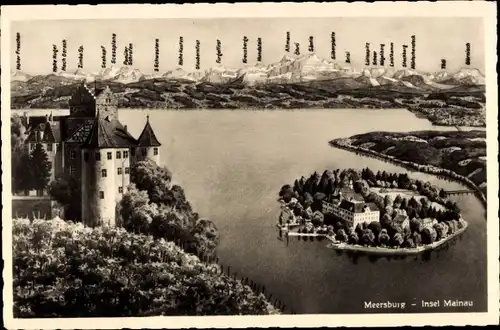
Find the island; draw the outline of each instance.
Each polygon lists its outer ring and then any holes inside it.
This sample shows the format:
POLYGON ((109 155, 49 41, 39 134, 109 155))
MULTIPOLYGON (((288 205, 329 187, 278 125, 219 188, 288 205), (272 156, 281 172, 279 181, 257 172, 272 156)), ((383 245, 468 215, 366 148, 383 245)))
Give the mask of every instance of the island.
POLYGON ((325 170, 321 176, 316 172, 307 178, 303 176, 291 185, 287 184, 281 187, 278 200, 281 204, 282 211, 277 225, 279 230, 290 236, 316 236, 327 237, 332 243, 328 246, 338 250, 358 251, 369 254, 400 255, 417 254, 437 248, 465 231, 469 224, 461 217, 461 212, 457 204, 448 198, 446 191, 428 182, 410 178, 406 173, 388 173, 384 171, 375 173, 369 167, 360 171, 355 169, 345 169, 325 170))
POLYGON ((486 131, 480 130, 470 131, 420 131, 405 133, 383 132, 373 132, 332 140, 329 144, 334 147, 344 149, 391 162, 410 169, 445 177, 463 184, 470 188, 485 205, 487 189, 486 179, 487 175, 486 168, 486 131))

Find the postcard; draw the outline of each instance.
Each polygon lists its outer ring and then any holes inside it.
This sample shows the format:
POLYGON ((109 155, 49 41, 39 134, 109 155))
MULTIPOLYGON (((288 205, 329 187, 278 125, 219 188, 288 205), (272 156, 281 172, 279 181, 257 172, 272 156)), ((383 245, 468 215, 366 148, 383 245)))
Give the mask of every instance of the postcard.
POLYGON ((54 6, 2 6, 2 161, 4 318, 8 328, 81 329, 224 327, 308 327, 496 324, 499 319, 498 207, 496 6, 489 2, 379 3, 318 3, 54 6))

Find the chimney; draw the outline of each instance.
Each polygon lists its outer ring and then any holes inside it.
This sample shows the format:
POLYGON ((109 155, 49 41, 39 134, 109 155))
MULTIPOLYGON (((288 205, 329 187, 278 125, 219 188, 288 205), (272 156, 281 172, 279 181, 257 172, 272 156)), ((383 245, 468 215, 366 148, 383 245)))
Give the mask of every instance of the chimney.
POLYGON ((29 119, 28 112, 24 112, 24 116, 26 124, 26 127, 30 126, 29 125, 29 119))
POLYGON ((46 122, 50 121, 49 120, 49 116, 50 115, 46 114, 46 122))
POLYGON ((124 128, 125 132, 128 132, 128 129, 127 125, 124 125, 124 128))

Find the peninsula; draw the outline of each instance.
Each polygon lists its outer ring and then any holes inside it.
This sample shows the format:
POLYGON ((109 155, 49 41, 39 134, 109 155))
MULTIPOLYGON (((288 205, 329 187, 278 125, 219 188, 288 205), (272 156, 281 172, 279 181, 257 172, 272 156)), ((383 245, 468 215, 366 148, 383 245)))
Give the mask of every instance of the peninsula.
POLYGON ((356 251, 372 254, 386 254, 403 255, 416 254, 435 249, 465 231, 468 225, 462 217, 458 205, 448 199, 446 191, 426 182, 410 178, 407 174, 388 173, 384 171, 375 173, 369 167, 360 171, 353 169, 326 171, 321 175, 315 172, 307 179, 303 176, 291 185, 284 185, 279 192, 279 201, 282 206, 278 227, 290 236, 323 236, 332 241, 331 247, 335 249, 356 251))
POLYGON ((485 204, 487 191, 486 176, 486 132, 479 130, 471 131, 421 131, 406 133, 380 132, 373 132, 357 135, 347 138, 337 139, 330 141, 330 145, 343 149, 382 159, 414 170, 446 177, 464 184, 476 193, 479 199, 485 204))

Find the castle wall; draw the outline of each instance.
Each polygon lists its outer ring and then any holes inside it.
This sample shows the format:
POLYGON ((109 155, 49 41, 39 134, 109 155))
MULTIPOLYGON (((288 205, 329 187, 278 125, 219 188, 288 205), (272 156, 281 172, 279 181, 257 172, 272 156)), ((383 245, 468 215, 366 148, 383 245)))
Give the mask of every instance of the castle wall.
POLYGON ((154 160, 157 165, 160 165, 160 148, 158 147, 137 147, 136 150, 136 157, 137 161, 142 161, 148 159, 154 160))
POLYGON ((105 119, 107 116, 111 120, 118 120, 118 106, 116 98, 111 91, 112 90, 107 89, 100 94, 96 99, 96 108, 98 112, 101 119, 105 119))
POLYGON ((103 224, 114 226, 116 223, 116 205, 120 201, 130 182, 130 152, 128 148, 119 148, 115 149, 82 150, 82 217, 85 223, 91 225, 103 224), (100 151, 100 160, 96 160, 95 153, 100 151), (124 159, 124 152, 129 153, 124 159), (84 154, 88 152, 88 159, 84 154), (103 177, 103 170, 107 172, 103 177))

